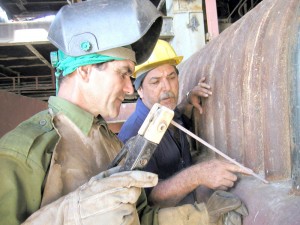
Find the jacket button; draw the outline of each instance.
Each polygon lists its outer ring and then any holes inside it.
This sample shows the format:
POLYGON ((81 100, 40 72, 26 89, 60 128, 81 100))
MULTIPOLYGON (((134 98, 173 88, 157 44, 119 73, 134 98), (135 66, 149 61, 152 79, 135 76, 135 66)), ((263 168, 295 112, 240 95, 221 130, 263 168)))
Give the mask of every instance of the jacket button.
POLYGON ((46 125, 47 121, 45 120, 40 120, 39 124, 42 126, 46 125))

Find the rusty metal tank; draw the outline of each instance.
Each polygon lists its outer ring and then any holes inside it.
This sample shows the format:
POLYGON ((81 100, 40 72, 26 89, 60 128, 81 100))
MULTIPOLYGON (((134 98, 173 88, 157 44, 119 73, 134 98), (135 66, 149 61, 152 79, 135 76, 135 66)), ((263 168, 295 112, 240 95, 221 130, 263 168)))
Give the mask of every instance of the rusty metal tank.
MULTIPOLYGON (((271 184, 265 184, 252 177, 241 176, 240 180, 231 191, 237 193, 247 205, 250 214, 244 219, 244 224, 289 225, 300 224, 300 108, 300 0, 263 0, 260 4, 239 20, 228 28, 203 48, 181 64, 179 68, 180 74, 180 99, 184 98, 186 93, 196 85, 201 77, 205 76, 213 91, 213 95, 202 102, 205 112, 201 115, 194 110, 194 127, 196 134, 237 161, 252 169, 261 176, 266 178, 271 184)), ((197 143, 197 148, 201 153, 202 159, 214 156, 213 152, 197 143)))

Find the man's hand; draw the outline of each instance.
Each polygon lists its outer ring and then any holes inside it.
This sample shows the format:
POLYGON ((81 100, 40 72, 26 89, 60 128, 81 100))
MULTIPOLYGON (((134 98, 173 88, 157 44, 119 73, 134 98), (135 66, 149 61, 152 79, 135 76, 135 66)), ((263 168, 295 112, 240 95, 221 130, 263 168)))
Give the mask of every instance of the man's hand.
POLYGON ((243 216, 248 216, 248 211, 246 207, 239 197, 231 193, 223 191, 218 190, 212 194, 207 203, 195 203, 194 205, 186 204, 181 206, 164 208, 160 209, 158 213, 158 220, 160 225, 170 225, 177 224, 184 225, 182 224, 197 225, 242 225, 243 216))
POLYGON ((202 77, 199 81, 197 85, 191 90, 187 96, 187 101, 199 110, 200 114, 204 113, 201 105, 201 97, 205 97, 206 98, 213 94, 212 93, 210 89, 211 88, 208 84, 204 83, 205 79, 205 77, 202 77))
POLYGON ((66 225, 77 224, 97 224, 101 225, 130 224, 139 224, 138 214, 136 208, 136 203, 141 193, 141 188, 147 187, 151 187, 157 184, 158 178, 156 174, 140 171, 129 171, 118 173, 114 173, 120 169, 118 168, 113 168, 90 179, 90 181, 67 195, 62 197, 56 201, 45 206, 33 214, 24 224, 50 224, 55 225, 62 224, 66 225))
POLYGON ((221 224, 228 225, 242 225, 242 221, 243 217, 248 215, 248 211, 246 207, 239 197, 229 192, 222 191, 215 191, 209 199, 206 206, 208 211, 209 219, 211 225, 217 225, 221 224))
POLYGON ((212 160, 211 160, 199 163, 193 166, 193 169, 195 177, 200 185, 203 185, 211 189, 227 190, 228 188, 233 187, 234 183, 237 179, 238 178, 236 174, 234 173, 240 173, 249 174, 249 173, 236 165, 229 162, 215 159, 214 159, 212 160))

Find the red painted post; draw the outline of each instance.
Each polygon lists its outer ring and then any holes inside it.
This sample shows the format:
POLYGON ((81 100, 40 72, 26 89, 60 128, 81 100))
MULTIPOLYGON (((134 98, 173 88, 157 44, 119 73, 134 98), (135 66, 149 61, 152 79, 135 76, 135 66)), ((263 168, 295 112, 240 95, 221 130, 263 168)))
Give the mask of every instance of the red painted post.
POLYGON ((218 17, 217 13, 216 0, 205 0, 205 4, 207 21, 208 35, 209 35, 208 39, 209 41, 219 35, 218 17))

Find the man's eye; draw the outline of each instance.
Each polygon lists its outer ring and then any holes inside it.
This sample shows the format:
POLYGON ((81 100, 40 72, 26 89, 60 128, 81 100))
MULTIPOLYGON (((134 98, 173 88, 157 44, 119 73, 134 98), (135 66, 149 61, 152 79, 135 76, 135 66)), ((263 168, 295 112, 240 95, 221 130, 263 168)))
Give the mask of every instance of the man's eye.
POLYGON ((132 76, 132 72, 130 71, 119 71, 120 76, 124 79, 127 77, 128 77, 132 76))
POLYGON ((159 83, 158 80, 153 80, 149 83, 152 84, 158 84, 159 83))
POLYGON ((117 74, 123 79, 125 79, 127 75, 127 72, 125 72, 117 71, 117 74))
POLYGON ((121 76, 124 80, 126 78, 127 74, 125 71, 124 73, 120 73, 121 76))
POLYGON ((178 76, 174 73, 171 74, 167 77, 170 79, 174 79, 178 76))

